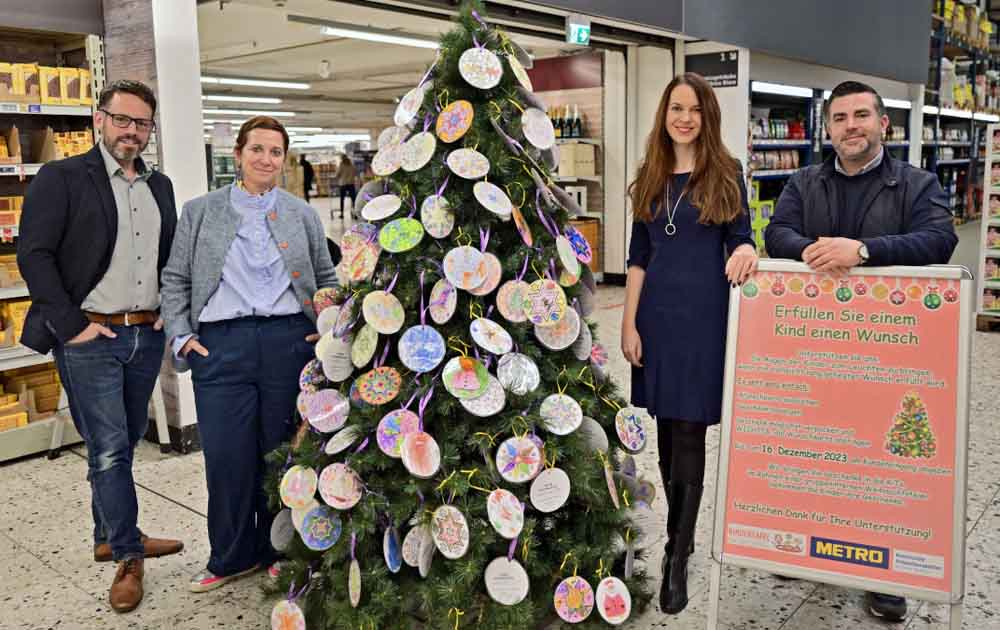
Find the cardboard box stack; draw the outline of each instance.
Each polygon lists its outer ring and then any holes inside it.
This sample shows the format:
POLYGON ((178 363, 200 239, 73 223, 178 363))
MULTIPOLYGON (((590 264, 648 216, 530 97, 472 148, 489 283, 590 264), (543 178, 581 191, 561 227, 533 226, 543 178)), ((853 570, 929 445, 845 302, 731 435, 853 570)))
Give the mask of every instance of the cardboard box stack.
POLYGON ((17 126, 11 126, 10 128, 0 129, 0 164, 8 165, 22 163, 22 156, 20 142, 20 135, 17 126))
POLYGON ((54 139, 56 149, 57 159, 61 159, 83 154, 90 150, 94 146, 92 129, 88 129, 84 131, 62 132, 54 132, 54 139))
POLYGON ((0 432, 19 427, 26 426, 29 421, 29 411, 26 405, 23 404, 17 393, 6 393, 6 388, 0 384, 0 432))
POLYGON ((27 312, 31 305, 31 301, 28 297, 24 299, 15 299, 3 301, 0 305, 0 318, 2 318, 3 332, 0 338, 0 347, 5 347, 13 345, 19 342, 27 312))
MULTIPOLYGON (((40 419, 40 414, 48 414, 57 410, 61 391, 61 382, 54 364, 43 365, 6 371, 0 377, 0 384, 7 395, 16 395, 21 405, 27 409, 29 421, 40 419)), ((2 408, 0 408, 0 416, 2 416, 2 408)))
MULTIPOLYGON (((0 256, 0 288, 6 288, 25 285, 25 281, 21 275, 17 263, 15 254, 0 256)), ((0 231, 4 231, 8 230, 8 226, 0 226, 0 231)), ((20 212, 18 209, 17 213, 19 221, 20 212)), ((0 212, 0 216, 6 213, 0 212)))
POLYGON ((559 156, 558 175, 565 177, 592 177, 596 175, 596 147, 592 144, 577 142, 570 142, 559 145, 559 156))

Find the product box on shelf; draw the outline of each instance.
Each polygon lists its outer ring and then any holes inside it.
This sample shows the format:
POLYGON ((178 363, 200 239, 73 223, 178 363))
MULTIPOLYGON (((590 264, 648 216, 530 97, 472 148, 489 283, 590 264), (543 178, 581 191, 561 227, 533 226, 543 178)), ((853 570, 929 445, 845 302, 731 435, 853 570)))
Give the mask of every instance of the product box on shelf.
POLYGON ((80 73, 78 68, 59 68, 60 80, 60 88, 62 95, 62 104, 74 106, 80 105, 80 73))
POLYGON ((63 98, 61 73, 59 68, 39 66, 39 78, 41 89, 41 103, 49 105, 63 105, 63 98))
POLYGON ((61 383, 56 368, 51 364, 6 371, 0 374, 0 381, 6 394, 16 394, 19 405, 23 406, 28 416, 28 421, 32 422, 43 418, 57 410, 61 391, 61 383))
POLYGON ((20 76, 15 64, 0 62, 0 101, 13 101, 23 94, 23 86, 20 82, 20 76))
MULTIPOLYGON (((8 288, 18 286, 24 286, 25 282, 19 270, 16 260, 16 255, 12 254, 0 256, 0 288, 8 288)), ((0 226, 0 232, 8 232, 11 228, 7 226, 0 226)), ((19 221, 20 210, 17 211, 19 221)))
POLYGON ((22 157, 19 131, 15 125, 5 128, 0 128, 0 165, 5 165, 18 164, 22 163, 22 157))
POLYGON ((79 96, 79 105, 92 105, 93 103, 92 76, 90 71, 85 69, 79 69, 79 83, 80 87, 79 96))
POLYGON ((596 147, 591 144, 576 142, 570 142, 559 146, 559 158, 558 175, 566 177, 592 177, 596 175, 596 147))
POLYGON ((24 102, 33 103, 41 103, 41 94, 39 70, 38 64, 32 63, 21 63, 16 65, 19 77, 20 86, 23 86, 24 102))

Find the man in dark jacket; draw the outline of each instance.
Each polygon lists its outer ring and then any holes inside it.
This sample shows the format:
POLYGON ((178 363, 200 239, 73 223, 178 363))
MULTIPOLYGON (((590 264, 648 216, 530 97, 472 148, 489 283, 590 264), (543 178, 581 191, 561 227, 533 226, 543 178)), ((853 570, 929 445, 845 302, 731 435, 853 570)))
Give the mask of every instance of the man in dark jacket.
POLYGON ((32 299, 20 342, 41 353, 52 351, 70 404, 74 424, 88 446, 88 479, 91 485, 96 561, 117 561, 117 570, 109 594, 110 605, 119 613, 133 610, 142 601, 143 558, 177 553, 184 547, 180 541, 148 538, 137 529, 137 499, 132 473, 134 448, 147 429, 149 403, 165 347, 159 310, 159 276, 169 254, 177 218, 172 184, 167 177, 147 168, 140 156, 154 128, 155 98, 149 87, 135 81, 118 81, 107 86, 101 94, 93 125, 103 133, 102 141, 86 154, 45 164, 29 187, 24 204, 18 241, 18 263, 32 299))
MULTIPOLYGON (((882 137, 889 123, 882 100, 872 87, 851 80, 835 87, 824 107, 824 119, 835 153, 823 163, 801 169, 792 176, 779 198, 773 218, 765 233, 765 243, 769 256, 803 261, 816 271, 841 274, 856 266, 927 265, 948 263, 957 242, 947 198, 935 175, 892 158, 882 146, 882 137)), ((870 613, 879 618, 896 621, 906 617, 905 598, 876 593, 867 593, 867 606, 870 613)))
POLYGON ((303 170, 303 190, 304 198, 307 203, 310 201, 310 193, 314 183, 315 177, 315 173, 313 165, 308 161, 307 157, 304 153, 299 160, 303 170))

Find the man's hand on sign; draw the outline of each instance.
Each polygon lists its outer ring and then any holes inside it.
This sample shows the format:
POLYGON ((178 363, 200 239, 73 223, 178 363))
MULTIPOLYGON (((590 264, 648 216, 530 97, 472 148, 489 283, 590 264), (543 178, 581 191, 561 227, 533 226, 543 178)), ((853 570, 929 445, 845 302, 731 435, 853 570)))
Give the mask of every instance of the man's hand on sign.
POLYGON ((839 237, 835 238, 825 237, 820 237, 817 241, 805 248, 802 254, 802 259, 812 270, 830 273, 836 275, 844 275, 853 267, 858 265, 862 262, 859 252, 862 243, 856 240, 839 237))

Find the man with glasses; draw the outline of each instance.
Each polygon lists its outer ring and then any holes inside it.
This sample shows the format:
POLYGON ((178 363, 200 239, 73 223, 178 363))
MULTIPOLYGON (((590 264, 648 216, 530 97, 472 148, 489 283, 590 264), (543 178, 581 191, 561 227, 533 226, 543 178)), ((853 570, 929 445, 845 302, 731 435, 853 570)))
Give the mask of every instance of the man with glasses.
POLYGON ((138 606, 143 596, 143 558, 177 553, 184 547, 180 541, 150 538, 139 532, 137 496, 132 475, 134 449, 147 429, 149 402, 157 377, 166 342, 159 317, 159 275, 169 255, 177 219, 172 185, 168 177, 147 168, 140 156, 153 132, 156 99, 149 87, 136 81, 116 81, 102 91, 93 124, 102 136, 98 145, 84 155, 45 164, 27 190, 19 232, 18 263, 32 299, 20 342, 41 353, 52 351, 68 398, 74 424, 87 445, 94 525, 94 561, 117 561, 117 569, 108 598, 114 611, 129 612, 138 606))

